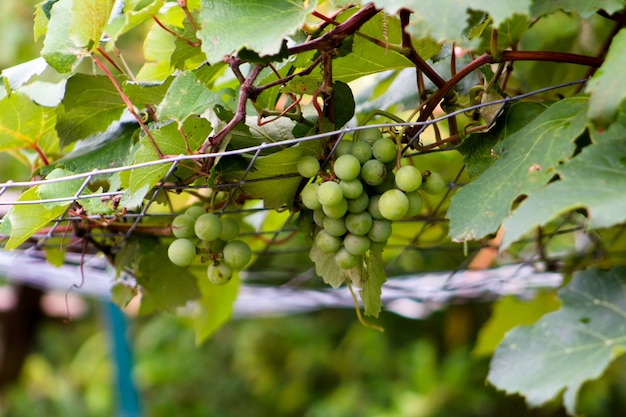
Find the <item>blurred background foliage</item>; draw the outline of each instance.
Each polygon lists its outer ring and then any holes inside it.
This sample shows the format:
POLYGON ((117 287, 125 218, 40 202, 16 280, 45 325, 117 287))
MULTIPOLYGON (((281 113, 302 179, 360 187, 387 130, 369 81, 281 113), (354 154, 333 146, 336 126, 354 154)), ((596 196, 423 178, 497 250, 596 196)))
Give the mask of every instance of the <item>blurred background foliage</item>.
MULTIPOLYGON (((353 310, 330 310, 295 316, 233 320, 200 347, 195 344, 193 331, 178 318, 165 314, 149 317, 131 318, 128 337, 134 358, 132 373, 138 390, 143 414, 147 416, 260 416, 337 417, 369 416, 376 417, 565 416, 564 410, 555 404, 529 411, 520 397, 502 395, 485 384, 489 358, 473 353, 481 329, 489 317, 492 306, 488 302, 452 306, 424 320, 411 320, 384 312, 379 323, 386 333, 378 333, 359 324, 353 310)), ((26 358, 19 380, 0 393, 0 415, 16 417, 111 416, 117 414, 115 378, 116 368, 110 349, 110 334, 102 304, 95 300, 86 300, 86 314, 71 319, 46 317, 39 325, 33 349, 26 358)), ((41 46, 32 40, 32 13, 37 0, 0 0, 0 31, 3 46, 0 50, 0 70, 37 56, 41 46)), ((626 370, 626 355, 611 364, 606 378, 584 385, 579 408, 587 416, 607 416, 626 415, 626 380, 620 377, 626 370)), ((442 253, 432 256, 428 253, 420 257, 422 270, 457 268, 460 259, 442 253)), ((28 177, 23 167, 10 163, 10 158, 0 154, 0 181, 28 177)), ((126 49, 140 61, 141 37, 128 37, 126 49)), ((570 24, 572 17, 559 16, 570 24)))

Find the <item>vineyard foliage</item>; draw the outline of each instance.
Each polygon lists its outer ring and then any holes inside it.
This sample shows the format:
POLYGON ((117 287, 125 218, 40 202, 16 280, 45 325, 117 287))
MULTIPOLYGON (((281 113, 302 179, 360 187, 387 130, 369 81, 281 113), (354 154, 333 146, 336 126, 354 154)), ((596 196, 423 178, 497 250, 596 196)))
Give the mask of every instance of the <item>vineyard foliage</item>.
POLYGON ((0 226, 4 247, 12 251, 39 244, 54 262, 60 250, 101 251, 120 275, 111 295, 119 305, 140 296, 142 313, 166 310, 189 316, 201 342, 229 318, 242 279, 252 272, 275 271, 275 277, 312 271, 333 288, 346 284, 372 321, 380 314, 386 278, 409 249, 446 245, 475 253, 484 245, 497 245, 502 260, 532 262, 539 268, 561 271, 569 281, 558 293, 563 306, 532 324, 508 332, 495 352, 488 381, 500 390, 523 395, 531 406, 542 405, 562 393, 566 410, 575 415, 577 392, 585 381, 600 377, 612 359, 624 351, 626 336, 626 272, 624 264, 626 205, 626 58, 626 11, 624 1, 454 0, 301 1, 297 0, 45 0, 34 11, 34 39, 42 42, 41 57, 1 71, 5 89, 0 94, 0 149, 26 166, 33 175, 0 185, 0 191, 19 191, 0 226), (203 233, 176 229, 172 219, 187 211, 197 217, 205 212, 220 216, 222 227, 236 227, 236 236, 203 238, 203 233), (131 39, 143 41, 143 56, 130 55, 125 49, 131 39), (284 255, 300 245, 310 248, 304 254, 284 255), (177 248, 181 257, 175 266, 168 258, 177 248))

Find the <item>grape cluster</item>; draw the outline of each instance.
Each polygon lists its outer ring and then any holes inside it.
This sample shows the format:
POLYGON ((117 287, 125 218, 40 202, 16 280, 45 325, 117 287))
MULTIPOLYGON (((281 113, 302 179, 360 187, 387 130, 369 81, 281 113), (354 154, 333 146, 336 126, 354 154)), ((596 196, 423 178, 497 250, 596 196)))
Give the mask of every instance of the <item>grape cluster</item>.
POLYGON ((191 206, 182 214, 175 217, 172 222, 172 231, 176 239, 168 246, 168 257, 173 264, 183 267, 191 265, 195 260, 197 255, 201 254, 202 261, 209 261, 207 276, 211 282, 218 285, 227 283, 231 278, 234 270, 240 270, 248 264, 252 255, 250 247, 245 242, 236 239, 239 234, 239 226, 236 220, 206 212, 201 206, 191 206))
POLYGON ((379 129, 372 128, 361 131, 357 142, 345 140, 336 145, 332 170, 322 171, 319 161, 313 156, 303 156, 298 160, 297 167, 299 174, 305 178, 317 177, 322 180, 308 183, 301 192, 302 205, 313 212, 313 220, 316 225, 314 241, 318 249, 325 253, 334 255, 337 266, 343 269, 350 269, 362 262, 362 255, 377 245, 384 247, 392 232, 392 222, 403 218, 416 216, 422 209, 423 201, 420 191, 435 194, 444 192, 446 184, 438 173, 422 172, 411 164, 396 168, 398 152, 397 144, 391 139, 383 136, 379 129))

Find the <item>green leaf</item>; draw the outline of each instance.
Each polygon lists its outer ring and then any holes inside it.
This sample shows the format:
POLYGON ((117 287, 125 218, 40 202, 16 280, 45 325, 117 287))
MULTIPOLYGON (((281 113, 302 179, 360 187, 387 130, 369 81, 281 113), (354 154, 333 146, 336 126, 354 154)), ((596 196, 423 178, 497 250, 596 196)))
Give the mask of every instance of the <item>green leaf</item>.
POLYGON ((58 138, 55 130, 56 116, 54 109, 47 108, 37 105, 27 96, 21 93, 15 93, 0 100, 0 151, 23 149, 40 149, 45 153, 58 151, 58 138))
POLYGON ((609 15, 624 8, 624 4, 622 0, 596 0, 592 1, 580 0, 553 0, 549 1, 539 0, 533 0, 530 9, 532 17, 538 17, 561 10, 568 12, 576 12, 584 18, 589 17, 594 14, 599 10, 604 9, 609 15))
POLYGON ((42 74, 49 66, 43 58, 40 57, 2 70, 1 76, 7 80, 11 89, 16 90, 29 81, 32 77, 42 74))
POLYGON ((260 55, 273 55, 279 53, 284 39, 298 30, 303 24, 307 16, 316 7, 317 1, 279 0, 225 0, 218 2, 207 0, 202 0, 202 8, 199 14, 199 21, 202 22, 198 35, 202 42, 202 49, 210 63, 220 62, 224 57, 232 54, 244 47, 255 51, 260 55))
POLYGON ((450 220, 449 237, 459 241, 479 239, 488 234, 494 233, 509 214, 514 201, 521 196, 530 195, 546 184, 554 175, 556 166, 571 156, 575 149, 574 141, 586 128, 585 114, 587 109, 587 97, 574 97, 555 103, 526 126, 508 137, 494 148, 494 154, 498 158, 495 163, 474 181, 462 188, 452 199, 447 215, 450 220))
POLYGON ((366 260, 366 272, 361 285, 360 296, 363 303, 365 315, 370 316, 378 317, 382 307, 382 302, 381 298, 383 285, 386 280, 386 275, 384 269, 385 265, 382 256, 382 249, 378 250, 372 250, 366 260))
POLYGON ((534 325, 518 327, 509 332, 496 351, 491 363, 488 381, 503 391, 522 394, 530 406, 543 405, 564 390, 563 402, 569 414, 575 414, 577 395, 583 383, 600 377, 611 361, 626 350, 626 267, 618 266, 609 271, 602 271, 595 268, 575 274, 571 282, 558 293, 563 306, 557 311, 546 315, 534 325))
POLYGON ((69 31, 70 36, 75 45, 91 50, 97 49, 103 34, 103 30, 109 19, 115 0, 77 0, 72 2, 70 13, 71 19, 71 23, 69 31))
POLYGON ((619 107, 626 97, 626 74, 623 70, 626 65, 626 61, 623 52, 626 48, 626 29, 622 29, 613 39, 606 57, 602 65, 588 82, 585 91, 590 94, 587 116, 595 126, 596 128, 604 130, 615 120, 619 107))
POLYGON ((165 0, 151 0, 147 2, 141 0, 125 1, 124 13, 116 17, 109 22, 104 31, 111 37, 111 41, 106 46, 111 49, 117 41, 118 37, 156 15, 165 3, 165 0))
POLYGON ((205 341, 231 317, 236 299, 239 292, 240 285, 239 272, 234 272, 230 282, 228 284, 220 286, 212 284, 207 278, 206 273, 206 267, 195 271, 197 278, 199 287, 202 295, 195 306, 193 317, 193 326, 195 331, 196 343, 199 344, 205 341))
MULTIPOLYGON (((9 250, 18 248, 23 243, 32 236, 37 233, 44 227, 49 225, 52 220, 56 219, 64 213, 69 203, 69 202, 63 206, 47 207, 41 204, 18 204, 13 206, 7 216, 9 220, 11 229, 9 238, 5 247, 9 250)), ((40 200, 38 193, 38 186, 29 189, 22 194, 18 200, 21 202, 35 202, 40 200)))
POLYGON ((472 354, 479 356, 483 356, 492 355, 509 330, 520 325, 530 325, 534 323, 547 313, 557 310, 561 306, 553 292, 543 292, 538 294, 530 300, 524 300, 514 296, 506 296, 499 299, 494 303, 491 317, 481 329, 478 335, 478 339, 472 354))
POLYGON ((581 153, 557 169, 561 180, 550 183, 544 188, 523 201, 511 217, 504 222, 505 233, 501 248, 504 249, 534 227, 545 224, 559 215, 578 209, 586 209, 588 219, 587 226, 592 229, 609 227, 626 221, 626 151, 626 135, 619 139, 590 145, 584 148, 581 153))
MULTIPOLYGON (((343 284, 348 274, 345 270, 338 268, 335 259, 334 254, 328 254, 323 252, 314 244, 313 244, 309 253, 310 259, 314 262, 316 274, 320 276, 326 284, 330 285, 333 288, 337 288, 343 284)), ((351 277, 354 282, 356 279, 351 277)), ((360 281, 360 277, 358 277, 358 281, 360 281)))
POLYGON ((71 11, 73 0, 60 0, 53 4, 41 54, 48 64, 59 72, 64 73, 72 71, 83 55, 84 51, 79 46, 75 45, 70 35, 70 28, 72 24, 71 11))
POLYGON ((119 120, 126 106, 111 81, 105 76, 98 75, 76 74, 67 81, 65 95, 63 101, 63 108, 60 112, 57 130, 61 141, 61 145, 65 146, 76 141, 104 131, 110 126, 113 121, 119 120))
POLYGON ((494 146, 527 125, 546 109, 546 105, 541 103, 517 101, 505 106, 494 127, 485 133, 472 134, 464 140, 462 144, 457 147, 458 151, 464 155, 464 161, 468 173, 471 178, 480 175, 496 161, 493 152, 494 146))
POLYGON ((126 81, 122 87, 123 91, 130 100, 137 105, 144 104, 148 104, 155 105, 161 102, 165 96, 171 84, 174 80, 174 77, 169 77, 159 83, 154 81, 148 82, 126 81))
MULTIPOLYGON (((76 179, 72 180, 66 180, 55 182, 48 182, 37 187, 37 192, 41 200, 51 199, 51 200, 69 197, 74 197, 81 187, 85 180, 83 179, 76 179)), ((76 174, 74 172, 59 168, 55 169, 47 175, 46 179, 51 180, 58 179, 76 174)), ((61 201, 57 202, 42 203, 48 209, 58 206, 66 207, 69 203, 68 201, 61 201)))
POLYGON ((333 83, 333 97, 334 123, 336 128, 340 128, 342 127, 351 120, 355 113, 355 100, 351 89, 346 83, 339 81, 333 83))

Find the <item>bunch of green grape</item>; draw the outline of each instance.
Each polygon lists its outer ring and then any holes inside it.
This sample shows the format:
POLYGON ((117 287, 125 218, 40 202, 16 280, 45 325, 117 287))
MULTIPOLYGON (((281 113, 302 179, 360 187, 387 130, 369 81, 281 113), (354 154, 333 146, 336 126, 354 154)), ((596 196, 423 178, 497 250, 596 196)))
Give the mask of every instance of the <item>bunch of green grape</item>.
POLYGON ((176 239, 168 246, 168 257, 173 264, 183 267, 191 265, 196 259, 197 255, 201 255, 202 262, 208 261, 207 276, 212 283, 220 285, 229 282, 234 271, 243 269, 251 259, 252 253, 248 244, 241 240, 236 239, 239 234, 239 225, 237 221, 231 218, 206 212, 201 206, 191 206, 182 214, 175 217, 172 222, 172 231, 176 239))
POLYGON ((313 220, 316 225, 314 243, 322 252, 334 255, 337 266, 343 269, 349 269, 359 265, 367 251, 377 246, 384 247, 392 232, 392 222, 401 219, 418 215, 422 209, 423 203, 421 192, 436 194, 445 191, 446 185, 440 174, 421 171, 412 165, 397 167, 398 147, 392 139, 383 136, 379 129, 372 128, 360 131, 359 142, 343 140, 336 146, 331 168, 322 172, 318 159, 309 155, 301 157, 297 164, 297 171, 305 178, 320 178, 304 186, 301 195, 302 205, 313 212, 313 220))

